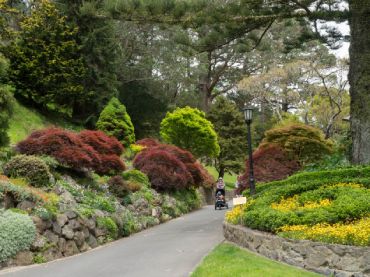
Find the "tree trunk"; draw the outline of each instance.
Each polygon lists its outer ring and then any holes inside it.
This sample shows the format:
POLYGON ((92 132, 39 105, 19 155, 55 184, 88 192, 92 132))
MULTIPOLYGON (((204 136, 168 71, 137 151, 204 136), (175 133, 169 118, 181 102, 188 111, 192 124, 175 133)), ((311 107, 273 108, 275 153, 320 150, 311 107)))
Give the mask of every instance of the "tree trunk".
POLYGON ((370 163, 370 37, 369 33, 370 23, 370 7, 369 0, 349 0, 349 6, 351 14, 350 23, 351 35, 350 58, 350 66, 349 77, 351 100, 351 126, 352 148, 352 162, 356 164, 365 164, 370 163))
POLYGON ((222 178, 223 178, 225 173, 225 168, 222 166, 221 165, 219 172, 219 176, 217 177, 222 178))

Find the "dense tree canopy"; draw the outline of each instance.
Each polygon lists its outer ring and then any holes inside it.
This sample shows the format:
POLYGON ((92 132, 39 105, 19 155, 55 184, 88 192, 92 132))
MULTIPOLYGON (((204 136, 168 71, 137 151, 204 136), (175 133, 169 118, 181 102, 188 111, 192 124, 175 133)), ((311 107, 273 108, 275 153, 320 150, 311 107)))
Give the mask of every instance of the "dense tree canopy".
POLYGON ((7 130, 9 126, 9 119, 12 113, 13 109, 13 102, 14 100, 12 95, 13 91, 13 88, 4 82, 5 82, 7 75, 8 63, 6 59, 0 54, 0 147, 6 146, 9 141, 7 130))
POLYGON ((11 78, 17 89, 15 95, 20 98, 44 110, 52 110, 69 115, 71 115, 73 105, 84 98, 83 87, 79 80, 84 77, 85 69, 79 53, 79 47, 76 41, 76 35, 77 29, 67 24, 65 16, 64 18, 53 4, 48 1, 45 0, 35 3, 30 16, 25 16, 20 23, 20 28, 19 39, 10 45, 7 54, 10 60, 11 78))

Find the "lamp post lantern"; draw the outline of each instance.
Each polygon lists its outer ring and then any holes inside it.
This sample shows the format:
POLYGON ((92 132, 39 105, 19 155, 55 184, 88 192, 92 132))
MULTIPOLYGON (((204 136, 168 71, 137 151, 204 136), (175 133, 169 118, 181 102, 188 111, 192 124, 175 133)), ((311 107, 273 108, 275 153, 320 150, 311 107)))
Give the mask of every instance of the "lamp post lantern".
POLYGON ((253 107, 248 107, 245 103, 243 110, 246 124, 247 124, 248 133, 247 136, 248 142, 249 162, 249 179, 250 191, 251 195, 255 195, 255 184, 253 166, 253 155, 251 139, 251 125, 253 118, 253 107))

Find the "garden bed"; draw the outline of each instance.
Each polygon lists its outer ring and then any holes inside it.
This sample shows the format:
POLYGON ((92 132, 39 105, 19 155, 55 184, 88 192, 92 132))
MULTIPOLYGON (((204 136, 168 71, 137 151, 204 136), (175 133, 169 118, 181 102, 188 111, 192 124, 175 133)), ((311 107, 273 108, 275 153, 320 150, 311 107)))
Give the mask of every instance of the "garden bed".
MULTIPOLYGON (((276 238, 272 243, 286 239, 287 243, 290 241, 309 240, 314 242, 306 247, 313 247, 317 242, 338 245, 343 245, 364 247, 364 251, 368 254, 370 243, 370 167, 353 167, 343 169, 297 174, 285 180, 262 184, 257 186, 257 194, 244 205, 238 206, 226 214, 226 221, 231 224, 240 225, 253 229, 269 233, 276 238)), ((318 265, 341 270, 340 263, 336 263, 341 259, 334 257, 331 261, 318 265)), ((297 265, 305 260, 305 254, 298 252, 296 261, 293 254, 286 256, 297 265)), ((341 261, 343 265, 353 259, 346 251, 352 252, 352 248, 343 248, 343 255, 349 255, 347 261, 341 261)), ((366 271, 370 269, 357 266, 355 271, 366 271)), ((268 247, 268 242, 262 244, 261 249, 268 247)), ((320 257, 319 250, 316 254, 310 255, 320 257)), ((325 250, 327 255, 331 256, 331 252, 325 250)), ((366 256, 369 262, 370 257, 366 256)))

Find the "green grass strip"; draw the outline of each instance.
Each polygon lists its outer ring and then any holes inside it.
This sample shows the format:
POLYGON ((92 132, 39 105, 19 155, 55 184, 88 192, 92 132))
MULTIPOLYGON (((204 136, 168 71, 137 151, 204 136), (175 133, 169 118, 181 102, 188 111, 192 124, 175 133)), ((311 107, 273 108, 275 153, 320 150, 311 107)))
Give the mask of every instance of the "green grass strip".
POLYGON ((191 276, 192 277, 245 277, 260 277, 264 276, 273 277, 309 277, 322 276, 315 273, 306 271, 281 263, 262 257, 229 243, 222 243, 213 250, 204 260, 191 276))

